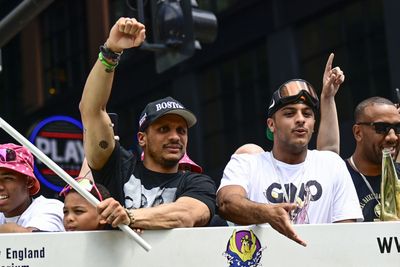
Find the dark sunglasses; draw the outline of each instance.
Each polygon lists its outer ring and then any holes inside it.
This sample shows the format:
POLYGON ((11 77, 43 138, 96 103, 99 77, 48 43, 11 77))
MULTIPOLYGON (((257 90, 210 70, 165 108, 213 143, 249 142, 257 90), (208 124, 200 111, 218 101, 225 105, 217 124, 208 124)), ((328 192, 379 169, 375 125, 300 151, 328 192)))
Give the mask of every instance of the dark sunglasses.
POLYGON ((382 122, 358 122, 357 125, 365 125, 374 127, 376 133, 381 134, 387 135, 392 128, 396 134, 400 134, 400 123, 390 124, 392 123, 382 122))
MULTIPOLYGON (((84 189, 91 193, 101 201, 103 201, 103 198, 100 192, 94 182, 87 178, 81 177, 79 177, 75 179, 84 189)), ((70 185, 66 185, 60 192, 59 195, 64 197, 69 193, 72 188, 70 185)))
POLYGON ((16 159, 16 152, 14 150, 10 149, 2 148, 4 149, 0 149, 0 162, 8 162, 15 161, 16 159))

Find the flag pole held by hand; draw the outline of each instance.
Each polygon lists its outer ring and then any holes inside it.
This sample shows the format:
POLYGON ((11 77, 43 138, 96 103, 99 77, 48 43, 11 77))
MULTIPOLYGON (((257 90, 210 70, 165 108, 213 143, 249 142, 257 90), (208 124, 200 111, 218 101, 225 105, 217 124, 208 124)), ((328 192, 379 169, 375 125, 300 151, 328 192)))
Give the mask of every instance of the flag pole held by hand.
MULTIPOLYGON (((0 117, 0 127, 26 148, 42 162, 47 166, 73 188, 88 201, 96 207, 99 202, 99 200, 94 197, 91 193, 86 190, 74 179, 53 161, 46 155, 28 140, 23 136, 9 124, 0 117)), ((128 226, 124 224, 120 224, 118 227, 132 238, 143 248, 147 251, 151 250, 151 246, 141 237, 128 226)))

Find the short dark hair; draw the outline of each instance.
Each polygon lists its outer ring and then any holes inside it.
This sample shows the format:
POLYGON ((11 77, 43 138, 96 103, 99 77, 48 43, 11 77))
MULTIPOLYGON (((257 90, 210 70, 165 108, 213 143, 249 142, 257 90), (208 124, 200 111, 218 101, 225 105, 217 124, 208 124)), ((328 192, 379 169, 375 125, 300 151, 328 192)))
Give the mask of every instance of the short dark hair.
POLYGON ((394 103, 386 98, 375 96, 376 97, 371 97, 367 99, 364 100, 357 105, 354 112, 354 116, 355 122, 359 122, 362 118, 365 113, 365 109, 369 106, 374 105, 393 105, 394 107, 394 103))

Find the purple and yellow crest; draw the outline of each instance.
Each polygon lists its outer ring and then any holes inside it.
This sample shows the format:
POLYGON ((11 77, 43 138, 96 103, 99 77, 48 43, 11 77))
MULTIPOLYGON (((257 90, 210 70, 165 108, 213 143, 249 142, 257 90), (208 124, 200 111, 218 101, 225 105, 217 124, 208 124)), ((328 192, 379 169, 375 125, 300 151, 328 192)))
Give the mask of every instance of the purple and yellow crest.
POLYGON ((224 255, 227 259, 230 267, 238 267, 236 266, 245 267, 258 267, 261 259, 262 253, 263 248, 262 248, 259 240, 252 230, 246 231, 248 230, 237 231, 235 229, 229 240, 227 246, 226 251, 224 255))

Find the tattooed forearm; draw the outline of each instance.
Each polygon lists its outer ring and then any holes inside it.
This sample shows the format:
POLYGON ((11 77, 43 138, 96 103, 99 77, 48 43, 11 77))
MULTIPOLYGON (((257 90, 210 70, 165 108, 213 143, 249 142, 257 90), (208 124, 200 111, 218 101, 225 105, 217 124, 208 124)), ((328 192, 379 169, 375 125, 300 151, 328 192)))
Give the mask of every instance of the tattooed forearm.
POLYGON ((107 149, 109 145, 107 141, 103 140, 99 142, 99 147, 103 149, 107 149))

